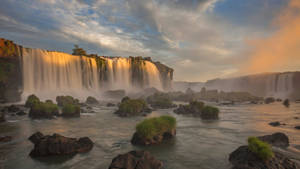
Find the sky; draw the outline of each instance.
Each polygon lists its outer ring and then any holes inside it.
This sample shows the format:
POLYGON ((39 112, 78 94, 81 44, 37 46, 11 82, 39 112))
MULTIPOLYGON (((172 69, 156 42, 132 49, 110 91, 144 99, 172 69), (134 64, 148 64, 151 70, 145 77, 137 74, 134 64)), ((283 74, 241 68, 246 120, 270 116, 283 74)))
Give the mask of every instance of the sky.
POLYGON ((216 78, 230 77, 256 73, 300 70, 300 0, 21 0, 2 0, 0 8, 0 37, 11 40, 26 47, 46 49, 71 53, 75 43, 91 53, 108 56, 150 56, 153 60, 161 62, 174 69, 174 81, 204 81, 216 78))

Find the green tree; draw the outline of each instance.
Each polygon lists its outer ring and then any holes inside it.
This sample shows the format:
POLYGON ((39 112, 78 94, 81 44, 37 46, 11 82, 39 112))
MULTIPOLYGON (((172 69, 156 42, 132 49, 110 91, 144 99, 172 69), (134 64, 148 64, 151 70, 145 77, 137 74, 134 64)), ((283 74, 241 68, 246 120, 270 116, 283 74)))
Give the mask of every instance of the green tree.
POLYGON ((87 55, 85 50, 83 48, 79 48, 79 46, 78 45, 74 45, 74 47, 72 55, 85 56, 87 55))

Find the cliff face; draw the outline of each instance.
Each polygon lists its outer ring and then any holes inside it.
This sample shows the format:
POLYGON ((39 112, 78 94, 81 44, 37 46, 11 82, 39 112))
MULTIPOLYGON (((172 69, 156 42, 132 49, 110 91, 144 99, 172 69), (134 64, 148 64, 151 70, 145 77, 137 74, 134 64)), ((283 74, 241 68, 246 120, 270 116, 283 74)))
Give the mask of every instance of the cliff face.
POLYGON ((282 98, 300 99, 300 72, 286 72, 282 73, 270 73, 254 75, 245 76, 236 78, 224 79, 218 79, 207 81, 204 86, 209 89, 216 89, 226 91, 243 91, 248 92, 254 95, 263 97, 270 96, 282 98))
POLYGON ((4 39, 0 39, 0 102, 12 102, 20 100, 22 84, 22 75, 20 57, 22 53, 19 46, 10 41, 4 39))
POLYGON ((60 52, 54 52, 38 49, 22 48, 24 47, 14 44, 11 40, 0 39, 0 100, 4 102, 19 101, 22 93, 31 94, 36 92, 53 91, 53 94, 60 92, 79 90, 83 92, 89 91, 95 94, 107 90, 126 89, 130 90, 141 89, 151 87, 155 87, 161 90, 167 90, 171 87, 171 83, 173 76, 173 70, 159 62, 154 62, 148 57, 145 58, 140 56, 127 58, 121 57, 112 57, 100 56, 93 54, 92 55, 78 56, 60 52))

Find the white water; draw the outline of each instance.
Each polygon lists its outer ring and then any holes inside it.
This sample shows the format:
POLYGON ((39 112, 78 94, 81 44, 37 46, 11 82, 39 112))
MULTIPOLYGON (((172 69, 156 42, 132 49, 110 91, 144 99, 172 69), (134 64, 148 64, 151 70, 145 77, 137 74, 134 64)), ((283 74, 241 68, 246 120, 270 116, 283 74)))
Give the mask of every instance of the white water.
MULTIPOLYGON (((100 76, 101 72, 97 68, 96 60, 92 58, 76 56, 60 52, 53 52, 37 49, 23 49, 23 96, 24 98, 31 94, 35 94, 39 97, 46 99, 50 98, 53 99, 59 95, 71 95, 78 98, 84 99, 89 95, 97 97, 103 92, 107 90, 112 90, 123 89, 128 91, 135 90, 137 85, 133 83, 132 65, 129 58, 105 58, 107 68, 105 71, 108 80, 100 82, 100 76)), ((144 64, 141 65, 143 73, 143 84, 142 88, 150 87, 154 87, 161 90, 162 88, 162 84, 160 78, 160 73, 154 64, 148 61, 144 61, 144 64)))
POLYGON ((285 73, 283 74, 277 74, 270 76, 267 80, 267 93, 270 97, 271 96, 282 98, 286 98, 292 93, 294 88, 293 83, 293 73, 285 73))

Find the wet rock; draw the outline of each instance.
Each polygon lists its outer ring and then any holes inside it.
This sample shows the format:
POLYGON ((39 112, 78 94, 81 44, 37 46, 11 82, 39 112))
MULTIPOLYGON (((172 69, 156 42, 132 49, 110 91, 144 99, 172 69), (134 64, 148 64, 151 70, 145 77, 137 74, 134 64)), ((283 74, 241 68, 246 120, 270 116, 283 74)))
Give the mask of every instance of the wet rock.
POLYGON ((0 122, 5 122, 5 112, 1 111, 0 112, 0 122))
POLYGON ((1 137, 0 138, 0 142, 9 142, 13 139, 12 138, 11 136, 3 136, 1 137))
POLYGON ((86 102, 84 103, 89 104, 99 104, 99 101, 95 98, 91 96, 89 96, 86 100, 86 102))
POLYGON ((107 103, 106 107, 107 106, 108 107, 112 107, 117 106, 115 104, 111 103, 107 103))
POLYGON ((80 138, 78 139, 65 137, 55 133, 51 137, 50 135, 46 135, 46 136, 39 132, 38 132, 34 134, 28 139, 34 144, 34 149, 30 152, 30 156, 35 157, 47 156, 60 155, 69 155, 73 154, 86 152, 90 151, 93 147, 93 142, 87 137, 80 138))
POLYGON ((287 125, 285 123, 281 123, 278 121, 274 121, 276 122, 270 122, 269 125, 274 126, 274 127, 282 125, 287 125))
POLYGON ((299 119, 299 117, 294 117, 294 119, 299 119))
POLYGON ((144 145, 142 146, 149 145, 153 145, 163 143, 161 142, 166 141, 175 137, 176 133, 176 129, 172 129, 174 130, 164 132, 164 133, 153 136, 155 137, 150 138, 146 138, 141 136, 136 132, 134 134, 131 140, 131 143, 134 145, 144 145))
POLYGON ((300 130, 300 126, 295 126, 295 130, 296 129, 300 130))
POLYGON ((10 107, 9 105, 7 109, 9 113, 10 112, 15 113, 21 110, 20 109, 18 106, 14 105, 10 105, 10 107))
POLYGON ((113 159, 111 164, 109 167, 109 169, 160 169, 163 167, 163 163, 160 161, 154 158, 149 152, 145 151, 132 151, 125 154, 119 155, 113 159))
POLYGON ((21 116, 23 116, 27 114, 22 110, 18 112, 17 111, 16 115, 21 116))
POLYGON ((289 138, 283 133, 278 132, 276 133, 275 133, 271 135, 267 135, 258 137, 259 139, 272 145, 272 146, 281 147, 288 147, 289 145, 289 138))
POLYGON ((287 100, 284 100, 283 104, 285 107, 289 107, 290 106, 290 102, 289 99, 285 99, 287 100))
POLYGON ((265 104, 269 104, 275 102, 275 98, 271 97, 269 97, 264 100, 265 104))
POLYGON ((275 152, 275 156, 270 159, 265 161, 260 158, 254 153, 249 150, 248 146, 242 146, 230 154, 229 159, 230 163, 233 165, 232 169, 297 169, 297 167, 295 163, 283 155, 279 153, 275 152))

